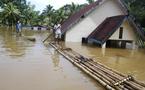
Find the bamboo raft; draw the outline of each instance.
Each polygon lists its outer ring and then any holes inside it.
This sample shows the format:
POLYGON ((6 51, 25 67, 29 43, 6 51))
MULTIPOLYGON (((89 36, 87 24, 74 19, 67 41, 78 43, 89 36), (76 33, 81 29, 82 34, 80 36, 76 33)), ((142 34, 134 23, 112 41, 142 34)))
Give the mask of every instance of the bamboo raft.
POLYGON ((83 71, 89 75, 93 78, 103 86, 107 89, 110 90, 145 90, 145 84, 140 82, 139 82, 132 77, 131 75, 127 75, 127 76, 122 74, 107 67, 97 62, 94 62, 92 59, 88 58, 85 57, 74 51, 70 48, 67 48, 63 49, 58 47, 61 47, 52 43, 49 44, 55 49, 62 55, 71 62, 83 71))

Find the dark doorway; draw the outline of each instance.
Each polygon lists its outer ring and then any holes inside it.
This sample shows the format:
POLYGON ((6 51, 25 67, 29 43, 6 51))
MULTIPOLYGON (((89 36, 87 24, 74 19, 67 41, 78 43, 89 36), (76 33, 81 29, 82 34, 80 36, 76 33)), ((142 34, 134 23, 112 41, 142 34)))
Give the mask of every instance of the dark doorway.
POLYGON ((123 27, 120 27, 119 34, 119 39, 122 39, 123 35, 123 27))
POLYGON ((129 41, 117 40, 108 40, 106 43, 106 47, 111 48, 126 48, 126 42, 127 42, 129 41))

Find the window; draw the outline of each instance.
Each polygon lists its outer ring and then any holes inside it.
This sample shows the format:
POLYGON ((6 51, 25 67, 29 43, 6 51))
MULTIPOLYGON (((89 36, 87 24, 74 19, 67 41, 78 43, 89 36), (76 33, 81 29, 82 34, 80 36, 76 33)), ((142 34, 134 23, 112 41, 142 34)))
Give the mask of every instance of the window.
POLYGON ((119 34, 119 39, 122 39, 123 33, 123 27, 120 27, 119 34))

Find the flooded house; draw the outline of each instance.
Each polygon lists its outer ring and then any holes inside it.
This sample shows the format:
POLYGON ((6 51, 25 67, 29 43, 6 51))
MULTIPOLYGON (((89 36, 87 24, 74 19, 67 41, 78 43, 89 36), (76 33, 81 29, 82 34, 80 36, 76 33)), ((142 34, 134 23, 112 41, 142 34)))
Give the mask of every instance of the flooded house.
POLYGON ((65 42, 77 42, 94 43, 97 45, 103 47, 101 48, 110 47, 129 48, 133 48, 133 49, 138 47, 138 42, 137 44, 138 38, 141 40, 145 40, 145 38, 142 32, 138 26, 136 24, 129 14, 129 12, 123 1, 124 0, 97 0, 97 1, 86 6, 69 17, 62 25, 62 34, 63 32, 65 42))

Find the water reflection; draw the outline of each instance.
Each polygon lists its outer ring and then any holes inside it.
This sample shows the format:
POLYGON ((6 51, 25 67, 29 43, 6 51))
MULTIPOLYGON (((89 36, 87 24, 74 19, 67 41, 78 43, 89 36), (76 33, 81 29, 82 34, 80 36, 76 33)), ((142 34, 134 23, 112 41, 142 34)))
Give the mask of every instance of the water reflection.
POLYGON ((3 39, 0 40, 1 41, 3 45, 2 48, 5 48, 7 53, 8 51, 9 53, 9 55, 12 56, 23 56, 25 54, 24 49, 25 51, 25 47, 23 47, 24 42, 23 44, 22 39, 21 37, 16 37, 15 32, 14 34, 13 30, 1 30, 1 33, 0 34, 3 39))
POLYGON ((55 68, 59 67, 59 60, 60 62, 59 58, 59 54, 55 49, 53 53, 51 56, 53 63, 53 64, 55 68))
POLYGON ((105 56, 105 48, 102 48, 101 51, 102 51, 102 55, 105 56))

